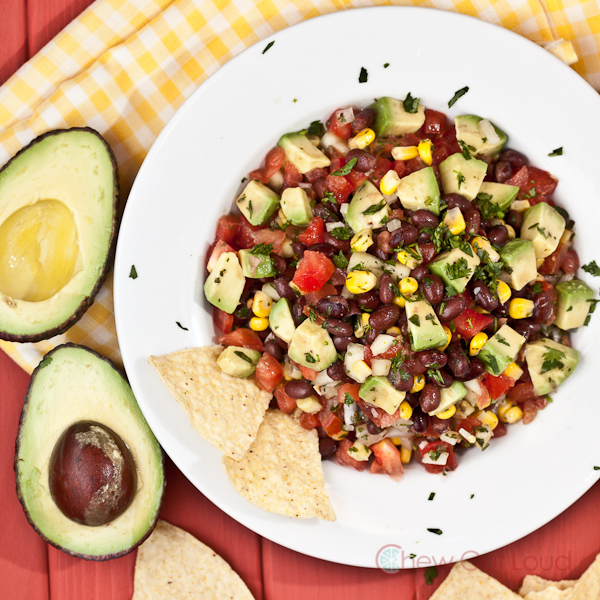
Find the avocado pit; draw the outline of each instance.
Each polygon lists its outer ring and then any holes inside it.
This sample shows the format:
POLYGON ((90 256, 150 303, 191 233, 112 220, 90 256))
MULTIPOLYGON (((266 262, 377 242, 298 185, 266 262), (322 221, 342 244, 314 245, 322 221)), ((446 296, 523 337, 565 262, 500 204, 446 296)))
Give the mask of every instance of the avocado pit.
POLYGON ((59 439, 52 454, 49 467, 50 491, 53 500, 64 515, 71 520, 80 524, 93 527, 104 525, 114 520, 126 510, 134 498, 137 487, 137 474, 134 460, 130 450, 120 436, 108 427, 94 421, 80 421, 67 428, 59 439))

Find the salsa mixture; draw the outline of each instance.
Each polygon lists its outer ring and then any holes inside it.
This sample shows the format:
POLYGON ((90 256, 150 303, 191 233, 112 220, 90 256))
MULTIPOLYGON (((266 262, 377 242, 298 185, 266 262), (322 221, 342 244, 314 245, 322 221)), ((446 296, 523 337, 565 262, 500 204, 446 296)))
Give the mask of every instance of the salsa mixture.
POLYGON ((458 453, 471 446, 485 451, 493 438, 504 436, 510 423, 529 423, 552 401, 548 395, 574 371, 580 357, 569 341, 569 331, 588 323, 593 291, 574 277, 580 263, 573 244, 574 224, 566 210, 556 205, 552 196, 558 181, 549 173, 531 165, 522 153, 506 148, 507 135, 484 117, 460 114, 452 123, 443 113, 423 107, 410 93, 405 100, 383 97, 367 108, 345 107, 302 131, 285 134, 266 156, 263 165, 244 178, 245 187, 235 202, 238 211, 219 218, 215 242, 208 254, 205 295, 213 307, 213 320, 224 349, 217 362, 222 371, 236 377, 255 377, 259 385, 274 395, 272 406, 296 417, 305 429, 317 429, 322 459, 335 458, 339 464, 398 478, 412 459, 433 474, 456 470, 458 453))

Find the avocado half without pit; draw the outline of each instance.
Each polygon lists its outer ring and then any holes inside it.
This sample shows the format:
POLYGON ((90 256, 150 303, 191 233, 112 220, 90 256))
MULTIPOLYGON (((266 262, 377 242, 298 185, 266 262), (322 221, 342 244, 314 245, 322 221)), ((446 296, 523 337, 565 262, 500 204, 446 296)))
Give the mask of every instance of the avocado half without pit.
POLYGON ((18 433, 15 461, 17 494, 29 523, 50 544, 72 555, 91 560, 105 560, 120 557, 132 551, 149 536, 157 522, 164 494, 165 482, 162 450, 147 424, 128 384, 111 362, 85 347, 67 344, 50 351, 35 370, 26 396, 18 433))
POLYGON ((35 342, 64 332, 84 314, 102 285, 110 264, 116 240, 116 218, 119 193, 117 164, 111 149, 100 134, 88 127, 51 131, 35 139, 10 160, 0 171, 0 339, 19 342, 35 342))

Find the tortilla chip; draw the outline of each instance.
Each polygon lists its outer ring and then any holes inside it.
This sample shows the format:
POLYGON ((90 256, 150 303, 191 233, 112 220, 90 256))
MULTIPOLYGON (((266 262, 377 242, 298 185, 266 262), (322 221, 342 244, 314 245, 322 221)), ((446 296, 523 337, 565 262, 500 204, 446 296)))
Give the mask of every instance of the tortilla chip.
POLYGON ((551 585, 543 590, 530 592, 524 597, 528 600, 569 600, 572 596, 572 587, 565 590, 559 590, 558 588, 551 585))
POLYGON ((432 596, 430 600, 521 600, 520 596, 514 593, 494 579, 478 569, 471 563, 464 561, 455 564, 446 579, 432 596))
POLYGON ((135 567, 133 600, 209 599, 214 600, 253 600, 253 596, 242 580, 220 556, 188 533, 160 519, 155 530, 138 550, 135 567))
POLYGON ((260 389, 254 380, 233 377, 221 371, 215 362, 223 349, 222 345, 182 350, 162 357, 150 356, 148 361, 157 371, 161 379, 178 402, 182 405, 193 428, 209 443, 234 460, 241 459, 254 440, 273 394, 260 389))
POLYGON ((577 580, 569 580, 555 581, 547 580, 536 575, 527 575, 524 579, 521 587, 519 591, 519 594, 524 597, 531 592, 538 592, 543 591, 550 587, 553 587, 559 590, 565 590, 574 586, 577 582, 577 580))
POLYGON ((600 555, 598 555, 593 563, 576 583, 572 589, 572 593, 569 597, 569 600, 600 600, 600 555))
POLYGON ((256 439, 244 457, 238 462, 233 461, 227 457, 223 457, 223 465, 229 479, 236 491, 254 505, 268 511, 296 518, 319 518, 332 521, 336 519, 325 486, 316 431, 304 429, 292 418, 278 410, 269 409, 266 413, 256 439))

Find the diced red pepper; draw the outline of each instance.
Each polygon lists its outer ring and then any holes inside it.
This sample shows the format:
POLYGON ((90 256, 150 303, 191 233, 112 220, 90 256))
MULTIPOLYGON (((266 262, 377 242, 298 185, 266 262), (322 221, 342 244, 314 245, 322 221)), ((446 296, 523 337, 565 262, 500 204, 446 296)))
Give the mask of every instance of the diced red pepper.
POLYGON ((285 393, 284 388, 280 387, 275 390, 274 395, 276 399, 279 409, 286 414, 292 414, 297 407, 296 400, 285 393))
POLYGON ((343 109, 339 109, 334 112, 326 122, 328 129, 332 132, 339 137, 348 140, 352 135, 352 127, 351 123, 342 120, 340 112, 343 109))
POLYGON ((438 456, 443 452, 448 452, 448 457, 445 465, 441 465, 423 464, 427 472, 435 474, 441 473, 445 470, 448 471, 452 471, 456 469, 458 465, 453 446, 443 441, 438 440, 429 443, 425 446, 419 449, 422 458, 431 452, 438 456))
POLYGON ((310 430, 319 427, 320 423, 316 415, 305 413, 303 412, 300 416, 299 421, 301 426, 305 429, 310 430))
POLYGON ((400 452, 396 446, 387 438, 370 446, 370 447, 376 458, 381 464, 385 473, 386 473, 395 480, 399 480, 404 472, 400 452))
POLYGON ((219 344, 226 346, 235 346, 255 350, 262 353, 264 350, 262 341, 258 335, 253 331, 247 328, 239 328, 239 329, 218 337, 219 344))
POLYGON ((470 339, 490 325, 494 320, 493 318, 479 313, 471 309, 467 308, 451 322, 454 324, 456 333, 465 339, 470 339))
POLYGON ((230 214, 221 216, 218 220, 216 230, 216 236, 217 240, 222 240, 228 244, 232 244, 236 238, 240 224, 240 215, 232 215, 230 214))
POLYGON ((283 367, 270 353, 265 352, 259 360, 256 367, 255 377, 257 382, 268 392, 272 392, 283 379, 283 367))
POLYGON ((216 330, 219 330, 226 334, 230 332, 233 325, 234 319, 233 315, 226 313, 218 308, 213 306, 212 309, 212 314, 213 324, 216 330))
POLYGON ((363 471, 367 468, 369 463, 366 461, 357 461, 349 455, 348 450, 354 443, 348 439, 344 439, 339 441, 338 448, 336 452, 336 458, 339 465, 346 466, 350 466, 359 471, 363 471))
POLYGON ((342 430, 342 421, 333 413, 329 409, 325 409, 316 414, 325 432, 329 437, 333 437, 338 435, 342 430))
POLYGON ((322 217, 314 217, 309 223, 305 231, 298 236, 299 241, 300 241, 307 246, 324 242, 324 225, 322 217))
POLYGON ((335 266, 329 258, 320 252, 306 251, 302 259, 298 265, 292 281, 296 285, 300 291, 305 293, 314 292, 321 289, 327 282, 333 274, 335 270, 335 266))
POLYGON ((517 381, 503 374, 497 377, 490 374, 487 374, 484 379, 484 383, 492 399, 495 400, 505 394, 515 385, 517 381))

